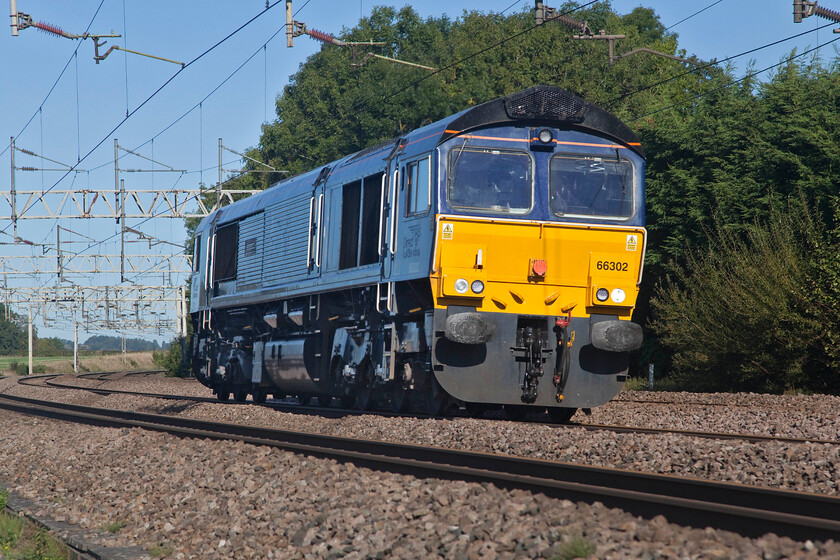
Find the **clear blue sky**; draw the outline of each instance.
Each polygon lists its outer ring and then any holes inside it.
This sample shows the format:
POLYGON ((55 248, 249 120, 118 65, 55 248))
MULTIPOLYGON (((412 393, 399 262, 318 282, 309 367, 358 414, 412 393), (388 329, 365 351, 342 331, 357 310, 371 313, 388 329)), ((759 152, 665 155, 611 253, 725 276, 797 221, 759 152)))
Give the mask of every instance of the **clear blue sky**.
MULTIPOLYGON (((294 48, 285 47, 285 10, 282 1, 244 30, 184 70, 113 134, 109 131, 179 70, 179 66, 116 51, 98 65, 93 62, 93 41, 76 41, 54 37, 31 27, 13 38, 8 30, 0 34, 0 70, 3 76, 0 96, 0 151, 7 147, 10 136, 17 136, 18 145, 72 165, 104 138, 104 142, 79 166, 92 172, 68 177, 55 188, 84 187, 110 189, 114 186, 113 139, 159 161, 191 172, 178 179, 178 188, 195 188, 200 180, 211 186, 218 178, 218 138, 240 152, 258 143, 261 123, 274 119, 274 99, 297 68, 322 45, 306 36, 296 38, 294 48), (258 53, 228 82, 163 134, 155 136, 196 105, 253 54, 258 53), (68 60, 70 64, 48 98, 43 102, 68 60), (78 45, 78 59, 70 59, 78 45), (262 48, 279 29, 280 33, 262 48)), ((94 19, 101 0, 50 1, 17 0, 18 11, 73 33, 120 34, 124 37, 107 41, 136 50, 187 63, 265 8, 265 0, 174 2, 155 0, 104 0, 94 19)), ((655 9, 666 28, 710 5, 709 9, 673 27, 682 49, 703 59, 721 59, 828 23, 814 16, 794 25, 791 0, 705 0, 687 3, 670 0, 614 0, 611 5, 621 14, 641 5, 655 9)), ((313 28, 337 34, 345 27, 352 27, 375 6, 392 2, 365 0, 295 0, 296 19, 313 28)), ((464 10, 511 11, 534 7, 531 1, 491 0, 427 0, 413 4, 422 16, 460 16, 464 10)), ((830 27, 735 61, 738 75, 742 73, 751 57, 759 69, 775 63, 794 48, 800 51, 835 39, 830 27)), ((60 220, 62 225, 90 238, 103 239, 118 231, 113 223, 60 220)), ((175 220, 155 220, 140 228, 152 235, 181 243, 184 226, 175 220)), ((164 188, 172 186, 177 178, 159 174, 125 174, 127 188, 164 188)), ((61 174, 18 174, 18 188, 50 189, 61 174)), ((51 241, 53 223, 21 222, 21 237, 51 241)), ((0 191, 9 191, 9 150, 0 156, 0 191)), ((41 251, 0 245, 5 254, 28 254, 41 251)), ((40 326, 40 335, 68 337, 67 332, 40 326)), ((18 165, 40 166, 40 161, 19 156, 18 165)), ((840 0, 821 0, 820 5, 840 10, 840 0)), ((118 237, 102 251, 119 254, 118 237)), ((141 160, 126 158, 124 167, 142 167, 141 160)), ((832 46, 821 51, 826 59, 837 56, 832 46)), ((0 230, 11 232, 9 220, 0 218, 0 230)), ((236 168, 235 156, 228 155, 225 165, 236 168)))

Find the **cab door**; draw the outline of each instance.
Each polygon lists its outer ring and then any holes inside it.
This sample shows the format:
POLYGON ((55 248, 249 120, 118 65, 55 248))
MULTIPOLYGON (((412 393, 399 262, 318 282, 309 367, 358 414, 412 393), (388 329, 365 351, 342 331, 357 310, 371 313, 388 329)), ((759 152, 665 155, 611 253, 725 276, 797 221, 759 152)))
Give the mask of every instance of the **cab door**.
POLYGON ((190 281, 191 294, 190 303, 190 313, 195 313, 203 306, 207 305, 206 286, 202 275, 206 274, 207 268, 205 260, 208 253, 206 245, 208 244, 208 235, 203 233, 196 236, 192 264, 193 270, 190 281))
POLYGON ((380 258, 382 265, 382 281, 387 282, 391 275, 397 240, 399 213, 399 189, 400 173, 398 161, 390 160, 388 168, 383 176, 382 191, 382 220, 383 225, 380 229, 382 233, 380 258))
POLYGON ((393 236, 392 254, 393 258, 392 274, 403 279, 408 275, 414 277, 428 273, 428 258, 431 250, 432 234, 429 221, 432 202, 432 156, 427 153, 406 158, 399 162, 399 186, 397 193, 396 231, 393 236))

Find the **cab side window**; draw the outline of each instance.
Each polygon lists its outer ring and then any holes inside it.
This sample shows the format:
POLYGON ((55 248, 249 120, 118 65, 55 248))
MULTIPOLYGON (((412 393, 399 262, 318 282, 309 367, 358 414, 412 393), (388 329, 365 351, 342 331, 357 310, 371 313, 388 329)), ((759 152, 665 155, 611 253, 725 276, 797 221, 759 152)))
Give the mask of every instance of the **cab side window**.
POLYGON ((407 216, 414 215, 424 214, 429 210, 430 204, 430 157, 425 158, 412 162, 408 163, 406 167, 405 178, 407 190, 406 201, 406 212, 407 216))
POLYGON ((194 242, 193 268, 194 273, 200 271, 200 264, 202 253, 202 236, 200 234, 195 237, 194 242))

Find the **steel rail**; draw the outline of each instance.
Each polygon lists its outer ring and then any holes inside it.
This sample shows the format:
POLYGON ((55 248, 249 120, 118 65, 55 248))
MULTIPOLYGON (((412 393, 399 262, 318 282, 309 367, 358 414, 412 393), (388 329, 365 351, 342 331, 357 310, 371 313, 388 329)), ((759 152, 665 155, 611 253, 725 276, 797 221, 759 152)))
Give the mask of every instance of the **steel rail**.
POLYGON ((779 436, 725 432, 709 432, 690 430, 663 428, 641 427, 601 424, 571 423, 567 427, 578 427, 593 431, 609 431, 620 433, 665 434, 670 434, 707 439, 730 440, 743 440, 751 443, 762 442, 769 442, 803 444, 809 443, 818 444, 840 445, 840 441, 814 438, 797 438, 785 436, 779 436))
MULTIPOLYGON (((553 429, 581 428, 590 431, 608 431, 618 433, 635 433, 660 435, 669 434, 706 439, 725 440, 740 440, 752 443, 767 442, 802 444, 817 444, 840 445, 840 441, 815 438, 806 438, 725 432, 711 432, 692 430, 583 423, 555 424, 536 420, 529 423, 544 425, 553 429)), ((409 413, 395 413, 387 411, 361 411, 353 409, 300 405, 276 402, 257 405, 285 412, 334 417, 375 413, 380 415, 391 416, 426 418, 426 415, 409 413)), ((85 391, 100 395, 121 394, 171 400, 187 400, 193 402, 220 404, 217 398, 169 394, 161 394, 102 388, 74 386, 48 380, 44 383, 51 387, 85 391)), ((98 375, 112 375, 120 372, 85 373, 79 377, 92 377, 98 375)), ((130 372, 130 375, 151 374, 155 371, 147 372, 130 372)), ((223 404, 257 404, 252 402, 239 403, 232 401, 223 404)))
POLYGON ((170 433, 178 436, 240 441, 257 445, 266 445, 294 452, 351 462, 376 469, 420 476, 491 483, 503 488, 520 488, 559 498, 599 502, 648 517, 661 514, 673 522, 699 527, 713 526, 751 536, 758 536, 771 532, 797 539, 826 540, 840 536, 840 497, 828 496, 665 475, 492 454, 358 439, 205 421, 176 417, 48 402, 0 394, 0 408, 23 413, 102 426, 135 427, 170 433))
MULTIPOLYGON (((689 406, 712 407, 721 407, 742 408, 758 407, 762 406, 758 404, 746 403, 708 402, 694 401, 696 402, 679 402, 660 399, 635 399, 614 398, 610 402, 616 404, 628 403, 629 404, 653 404, 673 406, 689 406)), ((788 404, 782 404, 786 408, 798 408, 796 405, 788 404)))

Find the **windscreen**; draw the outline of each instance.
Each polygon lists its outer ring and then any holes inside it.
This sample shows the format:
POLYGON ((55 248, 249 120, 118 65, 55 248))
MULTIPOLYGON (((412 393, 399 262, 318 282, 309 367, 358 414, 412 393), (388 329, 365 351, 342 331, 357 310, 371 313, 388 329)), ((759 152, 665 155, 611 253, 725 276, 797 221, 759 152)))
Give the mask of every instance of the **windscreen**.
POLYGON ((551 209, 554 214, 560 216, 580 216, 625 219, 632 216, 634 207, 633 192, 633 166, 628 160, 604 158, 591 156, 557 155, 552 158, 550 166, 550 187, 551 209))
POLYGON ((448 183, 448 200, 451 207, 467 211, 522 214, 529 212, 533 202, 532 169, 531 157, 528 153, 475 147, 462 147, 451 149, 449 156, 448 183))

